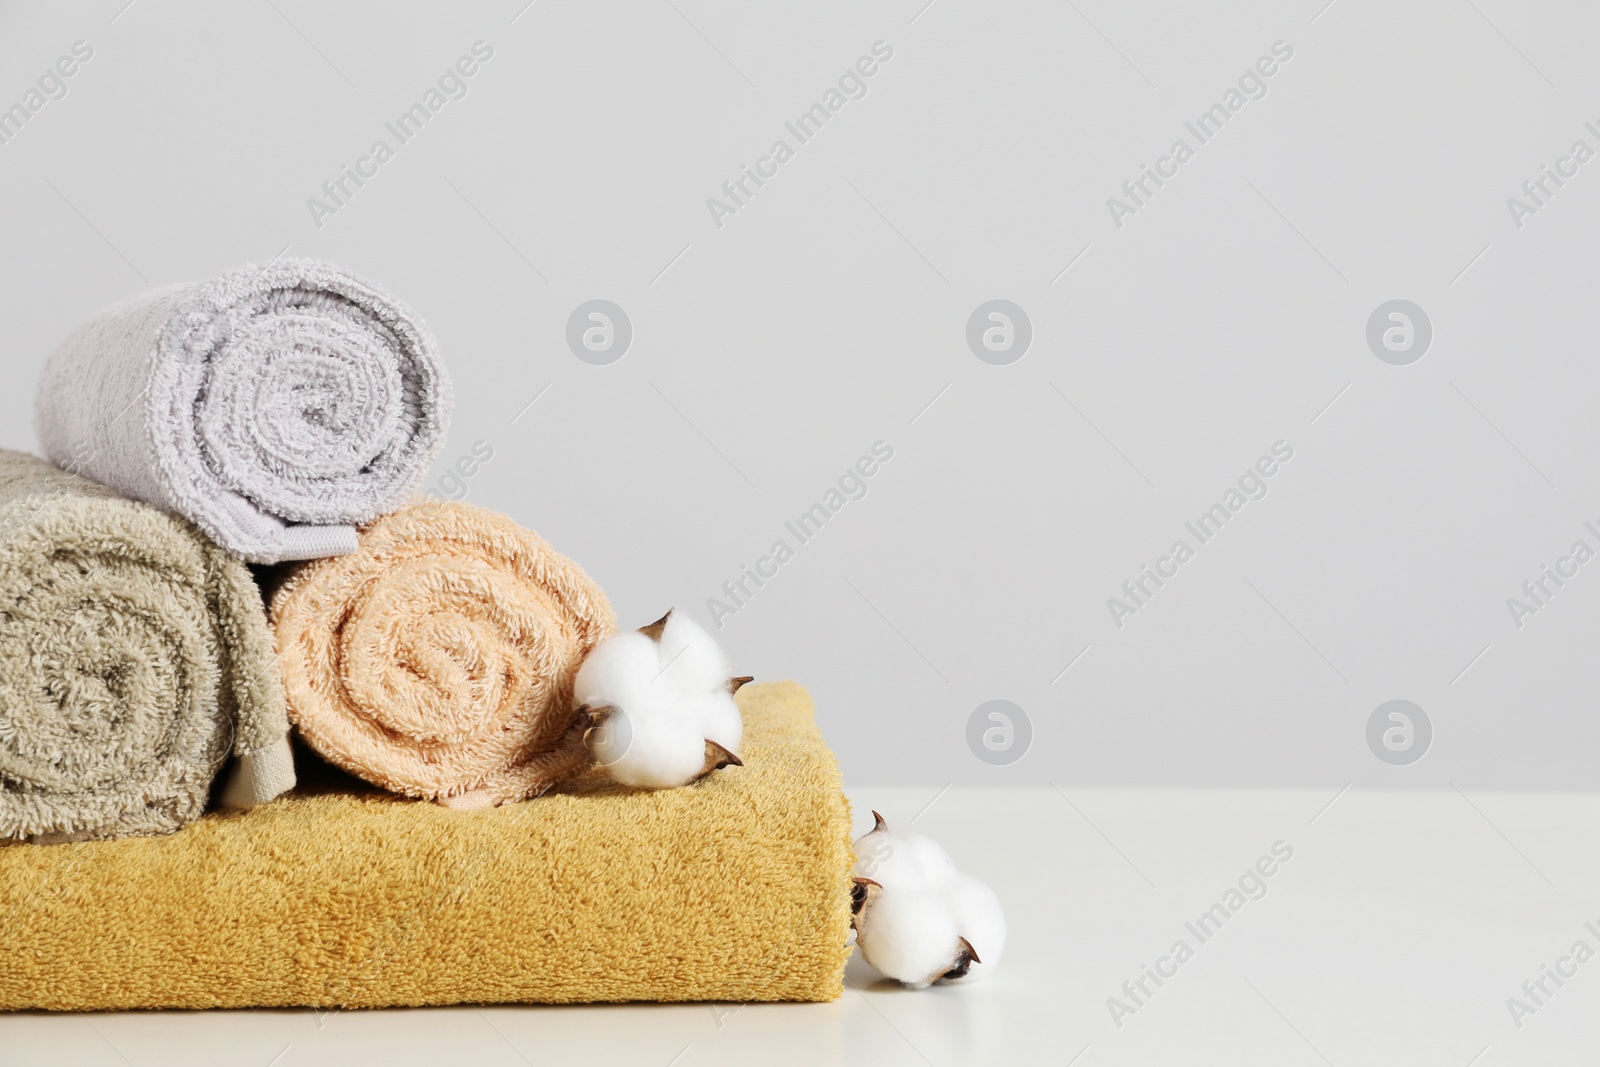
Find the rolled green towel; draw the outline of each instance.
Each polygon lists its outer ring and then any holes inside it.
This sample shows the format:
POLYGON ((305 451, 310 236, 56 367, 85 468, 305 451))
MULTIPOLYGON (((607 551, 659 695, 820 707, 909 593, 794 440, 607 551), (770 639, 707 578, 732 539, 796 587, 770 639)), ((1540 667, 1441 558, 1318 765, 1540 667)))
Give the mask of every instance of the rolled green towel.
POLYGON ((213 782, 231 752, 237 759, 220 800, 229 806, 246 807, 274 798, 295 784, 282 686, 260 592, 245 566, 210 542, 191 523, 132 500, 24 453, 0 450, 0 837, 50 841, 160 834, 178 829, 202 814, 213 782))

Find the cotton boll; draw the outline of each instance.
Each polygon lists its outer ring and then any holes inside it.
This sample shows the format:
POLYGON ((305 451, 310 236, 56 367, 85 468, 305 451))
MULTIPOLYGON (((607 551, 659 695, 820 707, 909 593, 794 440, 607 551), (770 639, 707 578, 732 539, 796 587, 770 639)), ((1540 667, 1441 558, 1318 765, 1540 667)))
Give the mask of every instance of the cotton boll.
POLYGON ((956 981, 975 977, 995 967, 1005 950, 1006 925, 998 897, 981 881, 959 873, 943 848, 926 836, 894 832, 875 811, 876 828, 858 840, 852 907, 858 944, 866 961, 886 975, 918 988, 936 981, 956 981))
POLYGON ((641 788, 668 788, 687 784, 723 767, 742 764, 737 754, 742 742, 743 722, 732 695, 748 678, 728 678, 726 659, 712 638, 693 621, 672 611, 635 633, 616 635, 600 643, 582 663, 574 685, 575 703, 586 708, 596 727, 585 736, 596 761, 620 783, 641 788))
POLYGON ((998 897, 988 885, 970 876, 959 874, 942 888, 941 892, 953 916, 957 929, 980 958, 971 962, 966 975, 951 977, 951 981, 976 979, 992 970, 1003 956, 1006 944, 1006 923, 998 897))
POLYGON ((897 892, 884 891, 858 917, 857 942, 867 962, 884 975, 916 988, 925 988, 954 965, 959 938, 954 918, 945 901, 935 891, 903 889, 897 892))

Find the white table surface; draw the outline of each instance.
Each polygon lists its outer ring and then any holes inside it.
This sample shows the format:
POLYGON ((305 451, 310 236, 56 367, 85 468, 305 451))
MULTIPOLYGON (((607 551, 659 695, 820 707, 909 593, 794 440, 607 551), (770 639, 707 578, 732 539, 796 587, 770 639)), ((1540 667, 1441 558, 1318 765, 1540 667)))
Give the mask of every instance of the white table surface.
POLYGON ((331 1013, 291 1011, 0 1016, 0 1065, 283 1066, 320 1064, 638 1064, 656 1067, 755 1063, 908 1065, 1003 1064, 1239 1064, 1440 1067, 1600 1063, 1600 956, 1585 963, 1517 1027, 1506 1002, 1581 939, 1600 953, 1600 939, 1583 925, 1600 922, 1600 796, 1458 792, 1301 791, 1001 790, 852 788, 858 829, 871 826, 870 807, 941 840, 965 870, 991 881, 1007 907, 1011 941, 1002 969, 983 983, 913 992, 882 982, 852 959, 842 1000, 824 1005, 663 1005, 463 1008, 331 1013), (1185 928, 1279 840, 1295 850, 1267 881, 1267 895, 1247 902, 1203 945, 1185 928), (1106 1003, 1181 938, 1196 951, 1118 1027, 1106 1003))

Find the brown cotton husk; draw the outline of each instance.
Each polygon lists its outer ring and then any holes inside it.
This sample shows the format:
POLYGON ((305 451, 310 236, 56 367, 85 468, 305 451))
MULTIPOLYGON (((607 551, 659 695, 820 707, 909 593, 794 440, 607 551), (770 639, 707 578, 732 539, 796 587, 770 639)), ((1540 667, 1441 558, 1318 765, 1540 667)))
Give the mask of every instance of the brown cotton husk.
POLYGON ((618 709, 610 704, 595 706, 585 704, 579 706, 574 712, 574 725, 581 730, 585 749, 590 749, 590 736, 592 732, 604 726, 618 709))
POLYGON ((883 890, 882 884, 873 879, 858 876, 852 879, 852 915, 851 926, 855 929, 855 917, 859 915, 874 901, 883 890))
POLYGON ((966 977, 972 963, 981 963, 982 961, 969 941, 964 937, 959 937, 958 942, 958 949, 953 965, 937 977, 937 980, 951 980, 966 977))
POLYGON ((705 765, 702 770, 692 781, 700 781, 714 772, 728 766, 743 766, 743 762, 739 757, 716 742, 707 739, 705 743, 706 759, 705 765))
POLYGON ((657 620, 645 626, 639 628, 638 632, 659 643, 666 625, 676 608, 672 608, 657 620))

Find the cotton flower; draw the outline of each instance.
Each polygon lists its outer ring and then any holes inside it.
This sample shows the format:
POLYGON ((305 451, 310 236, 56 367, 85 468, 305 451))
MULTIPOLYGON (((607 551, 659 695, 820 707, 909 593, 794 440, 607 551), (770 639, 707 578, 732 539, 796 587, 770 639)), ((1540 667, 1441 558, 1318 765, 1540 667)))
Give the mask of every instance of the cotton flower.
POLYGON ((928 836, 891 832, 880 814, 874 812, 875 828, 855 843, 857 857, 852 901, 857 942, 866 961, 886 976, 920 989, 936 982, 975 978, 997 966, 1005 948, 1006 926, 999 900, 986 884, 959 872, 946 852, 928 836))
POLYGON ((683 785, 728 765, 743 765, 737 754, 742 743, 743 723, 733 695, 750 677, 730 677, 726 659, 712 637, 690 619, 670 610, 664 617, 637 631, 614 636, 600 643, 582 663, 575 684, 575 700, 594 727, 587 737, 596 760, 619 783, 638 788, 669 788, 683 785))

